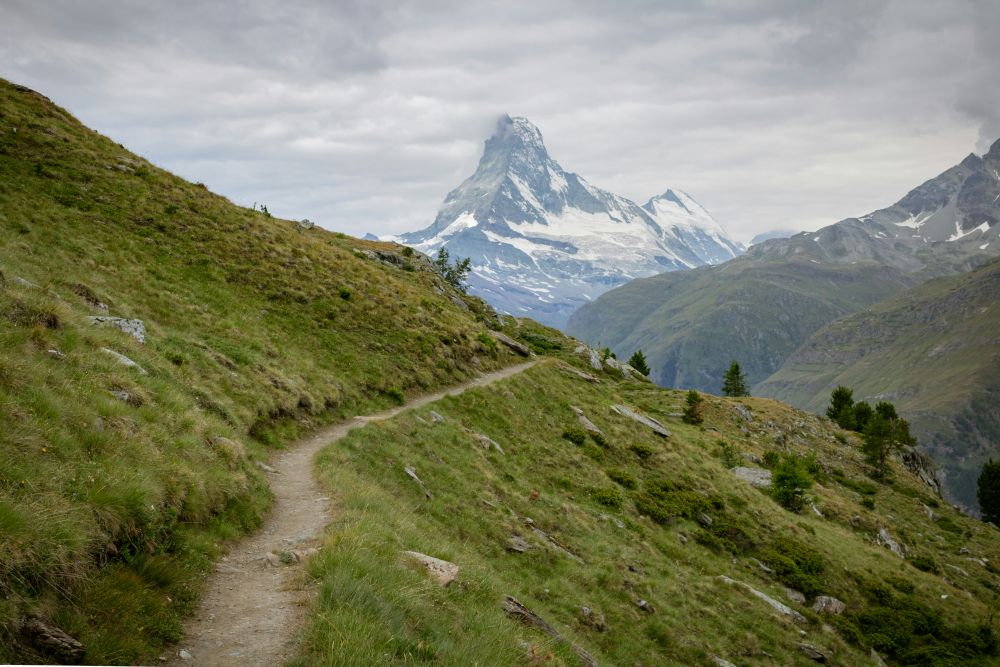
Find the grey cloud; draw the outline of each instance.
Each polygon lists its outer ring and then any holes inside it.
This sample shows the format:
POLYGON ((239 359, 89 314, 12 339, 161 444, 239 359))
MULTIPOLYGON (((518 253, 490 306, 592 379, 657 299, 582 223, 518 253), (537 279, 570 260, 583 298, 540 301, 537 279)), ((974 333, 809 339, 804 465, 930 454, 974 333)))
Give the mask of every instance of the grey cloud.
POLYGON ((1000 65, 1000 13, 995 1, 919 2, 900 0, 805 3, 795 0, 674 2, 537 0, 531 3, 431 1, 403 3, 351 1, 290 3, 262 0, 241 3, 7 0, 0 8, 0 74, 43 91, 94 127, 189 179, 203 182, 240 203, 265 202, 276 214, 309 218, 350 233, 397 233, 429 223, 445 194, 471 172, 499 113, 526 115, 541 127, 554 158, 597 184, 641 200, 672 186, 688 190, 743 239, 771 227, 812 227, 889 204, 910 188, 1000 136, 998 89, 993 82, 1000 65))

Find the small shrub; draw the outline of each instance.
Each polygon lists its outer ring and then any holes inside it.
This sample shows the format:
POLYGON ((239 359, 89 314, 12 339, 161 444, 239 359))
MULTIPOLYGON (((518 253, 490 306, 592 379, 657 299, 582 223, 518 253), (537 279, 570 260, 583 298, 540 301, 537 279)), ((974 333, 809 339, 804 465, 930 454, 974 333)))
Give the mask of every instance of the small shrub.
POLYGON ((721 456, 723 465, 727 468, 731 468, 736 467, 743 461, 737 448, 733 445, 723 440, 718 440, 717 443, 721 449, 721 456))
POLYGON ((594 443, 599 446, 605 449, 609 448, 610 445, 605 437, 600 433, 594 432, 590 432, 589 434, 594 443))
POLYGON ((655 452, 653 447, 645 443, 636 443, 631 445, 630 449, 638 458, 644 461, 652 457, 655 452))
POLYGON ((805 505, 806 500, 805 493, 812 485, 812 480, 801 457, 791 454, 785 456, 774 469, 772 477, 771 495, 777 502, 790 511, 799 512, 805 505))
POLYGON ((789 537, 779 537, 761 551, 760 559, 773 570, 776 578, 784 584, 801 592, 810 599, 824 590, 824 583, 821 577, 825 569, 821 554, 816 550, 789 537))
POLYGON ((909 563, 919 570, 936 574, 936 573, 940 572, 936 562, 932 557, 924 555, 916 555, 907 560, 909 563))
POLYGON ((705 495, 691 490, 678 487, 668 480, 649 480, 644 483, 641 492, 636 495, 634 500, 637 511, 649 517, 655 522, 661 524, 666 524, 679 517, 691 519, 695 518, 702 512, 708 511, 712 507, 712 503, 705 495))
POLYGON ((401 389, 397 387, 391 387, 387 389, 383 393, 397 403, 401 405, 405 402, 405 395, 401 389))
POLYGON ((875 503, 873 499, 869 497, 866 497, 861 499, 861 506, 869 510, 875 510, 875 503))
POLYGON ((414 255, 414 251, 412 247, 407 246, 403 248, 402 252, 403 256, 407 257, 408 258, 412 257, 414 255))
POLYGON ((545 354, 562 350, 563 346, 561 341, 540 334, 528 332, 521 335, 520 337, 536 354, 545 354))
POLYGON ((496 351, 498 348, 496 340, 485 332, 481 332, 476 335, 476 340, 487 349, 491 351, 496 351))
POLYGON ((572 427, 564 431, 562 435, 562 438, 569 441, 575 445, 582 446, 586 440, 587 434, 582 428, 572 427))
POLYGON ((913 583, 907 579, 895 575, 891 575, 886 578, 886 582, 898 591, 908 594, 914 592, 915 588, 913 583))
POLYGON ((684 410, 682 419, 686 423, 694 425, 703 423, 702 404, 703 400, 697 391, 691 389, 686 396, 686 406, 684 410))
POLYGON ((624 501, 624 494, 619 488, 615 487, 606 487, 608 488, 594 489, 591 494, 597 503, 610 508, 619 509, 622 505, 624 501))
POLYGON ((593 460, 599 462, 603 460, 605 456, 605 450, 602 448, 593 444, 588 444, 583 447, 583 453, 593 460))
POLYGON ((606 472, 607 476, 625 489, 633 490, 638 488, 638 482, 635 476, 623 469, 613 469, 606 472))
POLYGON ((762 458, 764 466, 770 469, 775 467, 779 462, 781 457, 780 453, 774 450, 770 450, 765 452, 762 458))
POLYGON ((340 298, 346 301, 351 299, 352 295, 352 290, 348 288, 344 287, 340 287, 338 291, 340 298))

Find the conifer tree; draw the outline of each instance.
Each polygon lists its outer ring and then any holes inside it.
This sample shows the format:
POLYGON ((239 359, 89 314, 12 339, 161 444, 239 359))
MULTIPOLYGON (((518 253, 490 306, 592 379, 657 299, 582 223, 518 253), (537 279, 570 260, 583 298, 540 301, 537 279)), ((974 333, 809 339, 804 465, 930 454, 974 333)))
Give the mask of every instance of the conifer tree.
POLYGON ((854 409, 853 391, 847 387, 842 385, 835 388, 831 395, 831 401, 829 406, 826 411, 826 415, 844 429, 853 430, 855 426, 853 407, 854 409))
POLYGON ((991 458, 982 468, 977 483, 977 496, 983 520, 1000 526, 1000 461, 995 461, 991 458))
POLYGON ((643 375, 648 376, 650 372, 647 361, 644 354, 640 348, 628 359, 628 364, 643 375))
POLYGON ((701 404, 703 400, 696 390, 690 390, 686 397, 686 407, 683 412, 683 422, 690 424, 698 424, 702 423, 703 419, 701 404))
POLYGON ((746 379, 737 361, 733 360, 724 377, 723 390, 723 395, 731 397, 742 397, 750 395, 746 385, 746 379))

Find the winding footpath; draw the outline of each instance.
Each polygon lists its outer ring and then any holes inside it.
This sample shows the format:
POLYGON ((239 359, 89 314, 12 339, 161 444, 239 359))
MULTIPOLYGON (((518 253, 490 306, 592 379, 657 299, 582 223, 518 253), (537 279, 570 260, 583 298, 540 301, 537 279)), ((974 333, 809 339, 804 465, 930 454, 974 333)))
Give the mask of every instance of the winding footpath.
POLYGON ((402 412, 508 378, 533 367, 535 360, 494 372, 439 392, 414 398, 403 405, 371 415, 361 416, 318 430, 287 449, 271 462, 276 472, 268 474, 274 496, 274 503, 260 530, 234 544, 227 556, 222 558, 209 578, 198 611, 185 625, 185 638, 167 660, 170 665, 281 665, 297 653, 299 639, 310 605, 310 588, 307 574, 298 564, 317 549, 330 520, 330 501, 313 475, 313 458, 320 450, 367 423, 391 418, 402 412), (271 555, 284 553, 287 564, 271 555))

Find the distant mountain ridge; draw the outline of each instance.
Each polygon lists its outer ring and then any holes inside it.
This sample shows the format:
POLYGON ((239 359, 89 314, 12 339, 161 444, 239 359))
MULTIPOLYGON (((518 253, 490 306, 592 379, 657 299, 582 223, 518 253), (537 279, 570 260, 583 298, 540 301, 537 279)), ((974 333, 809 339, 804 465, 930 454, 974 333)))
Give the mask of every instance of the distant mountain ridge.
POLYGON ((1000 253, 1000 140, 982 157, 973 155, 911 191, 896 204, 859 218, 850 218, 811 233, 800 233, 788 239, 767 240, 750 247, 743 256, 720 265, 638 280, 611 291, 577 311, 568 322, 566 331, 591 343, 609 346, 621 357, 643 348, 655 379, 659 384, 718 392, 726 366, 732 358, 740 360, 752 384, 766 379, 813 333, 827 323, 929 279, 967 271, 1000 253))
POLYGON ((471 289, 499 309, 520 316, 527 316, 560 328, 575 309, 613 287, 635 278, 726 261, 744 250, 706 210, 687 193, 669 189, 640 206, 629 199, 595 187, 579 175, 566 171, 548 155, 540 130, 524 118, 501 117, 487 142, 475 173, 448 194, 432 226, 399 236, 397 240, 430 254, 445 246, 453 256, 472 258, 471 289))

